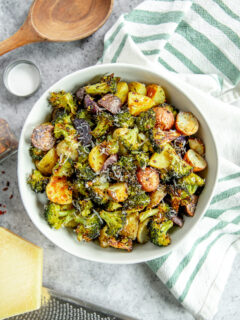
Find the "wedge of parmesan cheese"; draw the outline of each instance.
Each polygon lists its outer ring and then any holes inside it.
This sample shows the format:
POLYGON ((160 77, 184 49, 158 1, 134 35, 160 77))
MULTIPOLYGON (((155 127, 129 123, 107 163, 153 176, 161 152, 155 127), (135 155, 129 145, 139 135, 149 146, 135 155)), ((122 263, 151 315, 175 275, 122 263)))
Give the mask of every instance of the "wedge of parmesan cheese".
POLYGON ((35 310, 41 307, 42 277, 43 253, 42 249, 18 236, 4 228, 0 227, 0 320, 16 315, 35 310))

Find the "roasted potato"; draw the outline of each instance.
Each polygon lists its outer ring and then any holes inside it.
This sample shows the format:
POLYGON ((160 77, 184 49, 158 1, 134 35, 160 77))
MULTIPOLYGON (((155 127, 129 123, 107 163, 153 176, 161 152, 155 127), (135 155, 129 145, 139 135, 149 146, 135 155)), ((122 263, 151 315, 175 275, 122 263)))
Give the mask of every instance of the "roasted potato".
POLYGON ((73 160, 76 161, 78 157, 78 151, 79 143, 75 140, 74 139, 71 141, 61 140, 63 141, 59 142, 56 148, 57 153, 59 157, 62 156, 64 156, 73 160))
POLYGON ((98 101, 98 105, 104 108, 113 114, 116 114, 120 112, 122 103, 121 104, 121 100, 115 95, 108 93, 110 94, 108 94, 104 96, 99 100, 98 101))
POLYGON ((39 171, 44 175, 50 175, 52 174, 52 170, 55 165, 56 165, 58 158, 58 156, 55 148, 52 148, 52 149, 48 151, 44 157, 38 162, 36 162, 36 166, 39 171))
POLYGON ((31 139, 33 146, 43 151, 48 151, 54 147, 55 141, 54 134, 53 136, 54 126, 50 123, 45 123, 38 126, 33 130, 32 134, 31 139))
POLYGON ((146 96, 131 92, 129 92, 128 95, 128 105, 129 111, 132 115, 136 116, 140 114, 141 112, 146 111, 151 108, 155 105, 155 102, 150 98, 146 96))
POLYGON ((133 92, 138 94, 146 96, 145 95, 147 94, 147 90, 145 84, 138 82, 133 82, 129 83, 128 87, 130 92, 133 92))
POLYGON ((170 152, 169 152, 171 148, 167 143, 164 147, 162 152, 160 153, 154 153, 150 159, 149 164, 152 167, 159 169, 165 169, 169 167, 170 163, 170 152))
POLYGON ((181 133, 185 135, 191 135, 195 134, 198 130, 199 128, 199 124, 197 118, 190 112, 182 112, 182 111, 177 114, 175 125, 177 130, 181 133))
POLYGON ((142 244, 147 243, 149 240, 149 234, 148 223, 150 222, 150 218, 146 219, 143 222, 139 223, 139 225, 137 235, 137 241, 142 244))
POLYGON ((116 96, 120 99, 122 104, 124 104, 127 100, 129 90, 128 88, 128 84, 125 82, 118 82, 117 86, 117 90, 115 94, 115 96, 116 96))
POLYGON ((139 222, 139 215, 138 211, 127 216, 126 221, 126 222, 123 229, 120 233, 120 235, 128 238, 134 240, 136 239, 138 230, 139 222))
POLYGON ((111 166, 113 163, 117 162, 117 158, 118 159, 116 154, 112 154, 114 155, 109 156, 105 162, 104 163, 101 169, 101 171, 106 171, 110 165, 111 166))
POLYGON ((102 153, 102 149, 101 145, 97 145, 90 151, 88 159, 90 167, 96 172, 100 172, 108 156, 106 154, 102 153))
POLYGON ((153 208, 157 206, 166 195, 167 193, 166 188, 167 187, 163 185, 159 185, 157 190, 151 193, 150 195, 150 199, 151 201, 149 205, 148 204, 148 208, 153 208))
POLYGON ((139 169, 137 173, 137 177, 139 182, 142 186, 143 190, 149 192, 151 192, 156 191, 159 185, 159 176, 158 172, 154 169, 149 167, 144 168, 146 169, 139 169))
POLYGON ((121 202, 125 201, 128 197, 127 186, 127 184, 123 182, 118 182, 120 183, 116 183, 110 186, 107 191, 110 197, 116 202, 121 202))
POLYGON ((46 188, 46 192, 48 199, 52 202, 63 205, 72 203, 72 191, 66 178, 67 177, 60 177, 52 176, 46 188))
POLYGON ((199 154, 193 150, 191 149, 189 149, 184 156, 184 160, 188 163, 193 167, 193 171, 196 172, 204 170, 207 166, 207 163, 205 159, 199 154))
POLYGON ((154 139, 158 145, 163 145, 172 141, 178 138, 181 134, 175 130, 165 131, 164 131, 159 127, 157 127, 153 129, 153 135, 154 139))
POLYGON ((188 140, 190 148, 195 151, 202 156, 205 154, 205 148, 204 144, 201 139, 197 138, 189 138, 189 140, 188 140))
POLYGON ((164 91, 162 87, 156 84, 151 84, 147 86, 147 96, 154 100, 155 104, 156 105, 164 103, 166 100, 166 96, 164 91))
POLYGON ((163 107, 155 107, 153 110, 155 111, 156 117, 156 126, 163 130, 170 130, 174 125, 175 119, 173 113, 167 109, 163 107))

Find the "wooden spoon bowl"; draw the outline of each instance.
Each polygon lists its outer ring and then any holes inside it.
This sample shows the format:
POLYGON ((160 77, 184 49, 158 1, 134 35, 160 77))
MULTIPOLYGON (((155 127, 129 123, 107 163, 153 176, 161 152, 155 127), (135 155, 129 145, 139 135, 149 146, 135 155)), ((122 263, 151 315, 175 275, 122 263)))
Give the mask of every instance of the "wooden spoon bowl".
POLYGON ((113 4, 113 0, 35 0, 30 9, 26 20, 22 26, 14 35, 0 43, 0 56, 14 49, 29 43, 45 41, 72 41, 84 38, 90 35, 103 25, 109 16, 111 12, 113 4))

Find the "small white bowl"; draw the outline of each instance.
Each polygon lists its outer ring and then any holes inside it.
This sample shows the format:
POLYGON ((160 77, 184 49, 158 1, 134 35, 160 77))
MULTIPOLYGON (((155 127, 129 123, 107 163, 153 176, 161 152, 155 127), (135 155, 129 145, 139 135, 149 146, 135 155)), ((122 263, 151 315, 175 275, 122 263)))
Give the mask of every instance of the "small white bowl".
POLYGON ((28 116, 23 127, 19 143, 18 166, 18 179, 21 197, 26 210, 33 223, 45 236, 55 244, 66 251, 78 257, 93 261, 105 263, 123 264, 138 263, 154 259, 166 254, 175 249, 184 238, 191 232, 203 215, 210 202, 217 179, 218 169, 218 157, 216 145, 210 128, 207 121, 192 100, 176 86, 165 78, 154 72, 144 68, 127 64, 107 64, 93 66, 73 73, 61 79, 46 91, 35 104, 28 116), (90 243, 79 243, 74 234, 65 229, 57 230, 51 229, 45 220, 43 214, 43 205, 47 201, 44 195, 40 197, 31 191, 26 182, 28 176, 34 166, 29 155, 30 138, 33 129, 50 117, 51 110, 48 104, 47 98, 50 92, 59 90, 72 91, 89 82, 95 77, 108 73, 114 73, 118 76, 127 81, 141 81, 147 83, 160 83, 166 91, 168 96, 168 101, 174 105, 179 109, 185 111, 191 111, 198 119, 200 123, 199 135, 205 143, 206 147, 206 157, 208 164, 208 170, 206 174, 206 184, 200 196, 194 218, 186 217, 183 228, 179 228, 171 234, 172 241, 171 245, 167 247, 158 247, 150 243, 142 245, 139 244, 135 245, 133 251, 129 253, 111 248, 104 249, 94 242, 90 243))

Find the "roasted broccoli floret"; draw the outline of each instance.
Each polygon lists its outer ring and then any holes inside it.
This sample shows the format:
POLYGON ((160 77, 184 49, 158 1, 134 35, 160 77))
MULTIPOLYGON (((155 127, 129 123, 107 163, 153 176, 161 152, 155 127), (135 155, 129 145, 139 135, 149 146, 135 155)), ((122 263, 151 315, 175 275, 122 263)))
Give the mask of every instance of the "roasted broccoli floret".
POLYGON ((60 177, 69 177, 74 173, 73 162, 70 158, 64 157, 60 159, 60 160, 53 169, 53 175, 60 177))
POLYGON ((180 178, 188 175, 193 171, 192 166, 191 166, 180 158, 177 154, 176 156, 171 157, 171 161, 170 165, 168 169, 170 171, 172 171, 172 176, 175 178, 180 178))
POLYGON ((135 155, 136 160, 137 164, 138 167, 142 168, 146 168, 147 164, 148 166, 149 158, 149 154, 147 153, 141 152, 137 152, 135 155))
POLYGON ((73 220, 76 214, 76 210, 73 208, 69 208, 69 206, 61 206, 61 205, 50 202, 46 205, 44 213, 46 220, 50 226, 56 229, 60 229, 62 225, 66 224, 71 220, 73 220))
POLYGON ((109 187, 109 183, 104 175, 100 176, 97 176, 93 181, 89 181, 87 184, 87 189, 93 202, 94 202, 99 205, 103 205, 107 203, 109 201, 109 197, 107 191, 109 187))
POLYGON ((79 202, 79 206, 80 212, 83 217, 86 217, 90 215, 92 211, 93 205, 92 201, 90 199, 86 199, 84 200, 80 200, 79 202))
POLYGON ((129 188, 129 194, 130 194, 126 201, 124 201, 123 206, 126 209, 130 209, 143 210, 150 202, 150 198, 142 189, 141 191, 141 187, 136 187, 134 186, 129 188))
POLYGON ((135 121, 135 117, 131 115, 127 110, 126 112, 122 112, 115 115, 114 118, 114 125, 117 127, 128 128, 132 128, 134 125, 135 121))
POLYGON ((98 83, 90 85, 84 87, 87 94, 94 95, 100 95, 109 93, 115 93, 117 89, 117 84, 119 80, 119 78, 113 76, 115 75, 112 74, 107 76, 102 77, 102 79, 98 83))
POLYGON ((122 181, 122 182, 125 181, 132 183, 136 182, 137 181, 135 171, 137 167, 135 161, 136 163, 134 156, 130 155, 128 156, 121 156, 119 160, 111 166, 110 177, 115 180, 122 181))
POLYGON ((32 170, 32 172, 29 177, 27 181, 27 182, 30 186, 32 190, 36 193, 42 193, 44 192, 49 181, 49 178, 44 176, 43 176, 41 172, 35 169, 36 170, 32 170))
POLYGON ((139 129, 139 130, 144 132, 149 130, 153 128, 154 128, 156 121, 156 117, 155 112, 151 109, 149 109, 149 110, 145 112, 141 112, 139 116, 137 117, 136 118, 136 123, 139 129))
POLYGON ((79 195, 88 196, 88 195, 85 185, 86 182, 83 180, 78 179, 74 179, 72 183, 73 195, 74 193, 74 198, 79 198, 79 195))
POLYGON ((109 136, 107 137, 106 148, 106 152, 108 155, 117 154, 119 150, 119 144, 117 140, 112 138, 113 137, 109 136))
POLYGON ((191 173, 191 174, 182 178, 178 180, 177 184, 189 194, 191 195, 195 193, 198 187, 200 187, 204 186, 205 182, 205 180, 196 174, 195 173, 191 173))
POLYGON ((87 181, 91 180, 95 177, 95 173, 91 168, 88 163, 89 162, 84 163, 78 162, 75 165, 76 173, 77 177, 81 180, 81 179, 87 181))
POLYGON ((88 156, 90 152, 90 149, 86 146, 82 146, 81 143, 78 149, 79 156, 78 157, 78 162, 82 163, 86 163, 88 160, 88 156))
POLYGON ((77 227, 76 231, 78 240, 80 241, 84 240, 86 241, 90 241, 97 238, 100 234, 101 227, 102 225, 102 221, 98 214, 96 212, 92 214, 87 216, 88 217, 80 217, 79 219, 80 223, 77 227))
POLYGON ((62 137, 66 138, 70 136, 74 136, 76 135, 76 131, 74 127, 73 126, 70 115, 66 113, 62 113, 59 117, 58 116, 54 122, 54 137, 58 139, 62 137))
POLYGON ((33 161, 38 161, 42 159, 46 153, 45 151, 44 153, 44 151, 33 146, 31 146, 29 150, 30 156, 32 157, 33 161))
POLYGON ((121 141, 125 148, 126 148, 131 151, 138 150, 140 149, 141 145, 141 143, 139 143, 138 135, 139 131, 137 127, 136 127, 132 129, 128 129, 128 130, 125 134, 120 136, 119 139, 121 141))
POLYGON ((117 236, 122 229, 123 229, 126 219, 126 215, 121 211, 107 212, 109 211, 102 210, 100 213, 100 217, 105 221, 108 227, 107 231, 106 231, 108 235, 113 236, 117 236))
POLYGON ((107 211, 115 211, 123 206, 120 204, 120 203, 112 201, 110 201, 107 206, 107 211))
POLYGON ((154 137, 154 133, 153 129, 149 129, 151 130, 145 132, 145 135, 146 133, 148 140, 148 144, 147 142, 146 147, 150 150, 152 149, 153 152, 161 153, 162 149, 162 145, 161 147, 157 142, 154 137))
POLYGON ((163 216, 161 217, 166 217, 171 209, 169 205, 167 203, 163 202, 161 202, 158 207, 159 213, 163 216))
POLYGON ((154 244, 158 246, 165 246, 169 245, 171 241, 170 237, 168 233, 168 230, 173 227, 173 223, 171 220, 167 220, 160 222, 156 221, 158 220, 152 220, 150 224, 150 241, 154 244))
POLYGON ((77 106, 72 94, 68 92, 62 91, 58 92, 52 92, 50 95, 49 99, 49 103, 55 108, 63 108, 69 113, 76 114, 77 110, 77 106))
POLYGON ((187 176, 192 172, 193 168, 178 155, 173 147, 169 145, 168 149, 168 153, 170 161, 168 168, 160 170, 160 177, 163 182, 168 182, 172 179, 179 179, 185 176, 187 176))
POLYGON ((96 118, 97 125, 91 133, 95 138, 98 138, 106 134, 107 132, 113 124, 113 117, 110 113, 104 112, 102 112, 98 114, 96 118))
POLYGON ((90 112, 87 111, 89 110, 83 109, 82 109, 78 111, 76 115, 76 118, 83 119, 87 121, 90 127, 93 127, 94 125, 93 118, 90 112))

